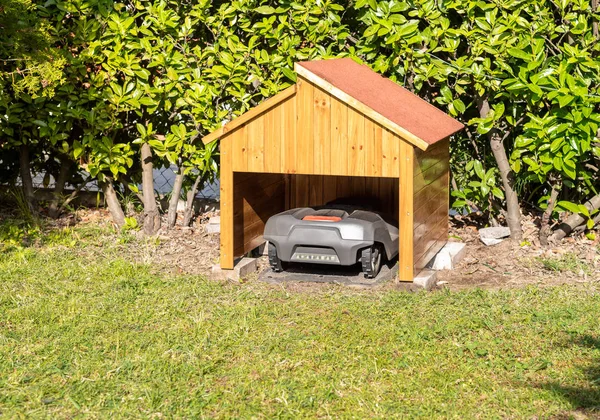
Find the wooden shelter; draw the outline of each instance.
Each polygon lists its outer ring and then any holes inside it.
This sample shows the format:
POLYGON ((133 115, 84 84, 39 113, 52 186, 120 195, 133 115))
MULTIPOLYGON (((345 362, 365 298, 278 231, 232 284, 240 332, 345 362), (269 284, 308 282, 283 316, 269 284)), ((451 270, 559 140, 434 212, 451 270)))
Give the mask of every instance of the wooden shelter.
POLYGON ((462 129, 463 125, 402 87, 348 58, 296 63, 297 83, 224 125, 203 139, 206 144, 220 138, 221 180, 221 237, 220 264, 223 269, 233 269, 235 259, 262 244, 264 226, 269 217, 279 212, 295 207, 321 205, 339 197, 358 196, 379 202, 381 211, 395 216, 400 232, 399 261, 399 279, 410 282, 446 242, 448 231, 449 136, 462 129))

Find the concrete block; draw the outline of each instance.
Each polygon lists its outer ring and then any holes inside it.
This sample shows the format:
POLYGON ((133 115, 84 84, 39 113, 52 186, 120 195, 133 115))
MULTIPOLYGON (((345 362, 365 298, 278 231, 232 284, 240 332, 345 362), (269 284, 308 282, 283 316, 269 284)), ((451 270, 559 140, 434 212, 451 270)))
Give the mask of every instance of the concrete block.
POLYGON ((220 233, 220 216, 215 216, 210 218, 208 224, 205 225, 206 232, 209 234, 213 234, 220 233))
POLYGON ((257 259, 244 257, 236 263, 233 270, 229 270, 221 269, 220 265, 218 264, 213 265, 212 270, 212 277, 216 279, 227 279, 235 281, 238 281, 244 278, 257 271, 257 259))
POLYGON ((466 245, 460 242, 447 242, 441 250, 432 258, 427 267, 433 270, 452 270, 465 255, 466 251, 466 245))
POLYGON ((235 264, 233 271, 236 273, 237 279, 241 279, 246 277, 251 274, 257 272, 257 259, 245 257, 235 264))
POLYGON ((435 270, 448 270, 453 269, 456 265, 464 256, 466 252, 466 244, 457 242, 447 242, 443 248, 434 257, 426 267, 435 270))
POLYGON ((434 270, 449 270, 453 268, 452 258, 450 254, 442 248, 435 256, 432 260, 427 266, 434 270))
POLYGON ((453 267, 454 266, 463 259, 466 254, 466 244, 459 242, 448 242, 444 247, 448 252, 452 258, 453 267))
POLYGON ((425 290, 432 290, 436 286, 437 280, 437 273, 433 270, 429 270, 425 269, 420 272, 413 280, 413 284, 425 290))

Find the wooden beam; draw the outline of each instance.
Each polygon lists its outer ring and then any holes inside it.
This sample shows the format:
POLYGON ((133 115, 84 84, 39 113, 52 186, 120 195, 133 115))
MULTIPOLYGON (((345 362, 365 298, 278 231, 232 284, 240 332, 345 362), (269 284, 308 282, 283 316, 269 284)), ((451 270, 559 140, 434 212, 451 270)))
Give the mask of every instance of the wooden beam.
POLYGON ((221 229, 220 238, 220 265, 221 269, 234 269, 234 184, 232 164, 232 142, 222 142, 220 146, 221 172, 220 181, 220 225, 221 229))
POLYGON ((282 91, 241 115, 206 136, 202 139, 203 143, 207 144, 222 137, 231 131, 277 105, 292 96, 296 93, 296 86, 293 85, 282 91))
POLYGON ((409 144, 405 142, 401 142, 400 146, 399 161, 400 168, 399 185, 399 268, 398 276, 400 281, 413 281, 414 238, 413 213, 413 170, 414 148, 409 144))
POLYGON ((429 144, 422 139, 414 135, 407 130, 393 122, 366 105, 344 92, 325 80, 316 75, 300 65, 296 64, 294 69, 298 75, 316 85, 338 99, 377 122, 379 124, 396 134, 409 143, 424 151, 428 148, 429 144))

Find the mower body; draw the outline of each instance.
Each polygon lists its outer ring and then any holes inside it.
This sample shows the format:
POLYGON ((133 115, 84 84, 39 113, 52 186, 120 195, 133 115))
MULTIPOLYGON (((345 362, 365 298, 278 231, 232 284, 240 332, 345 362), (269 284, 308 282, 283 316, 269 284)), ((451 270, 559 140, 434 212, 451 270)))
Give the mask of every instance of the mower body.
POLYGON ((310 263, 349 266, 361 261, 361 250, 372 247, 376 245, 385 251, 385 256, 389 260, 398 255, 398 228, 392 224, 388 223, 380 214, 357 207, 340 205, 327 205, 322 207, 305 207, 288 210, 271 217, 265 227, 264 238, 275 247, 278 259, 284 262, 310 263))

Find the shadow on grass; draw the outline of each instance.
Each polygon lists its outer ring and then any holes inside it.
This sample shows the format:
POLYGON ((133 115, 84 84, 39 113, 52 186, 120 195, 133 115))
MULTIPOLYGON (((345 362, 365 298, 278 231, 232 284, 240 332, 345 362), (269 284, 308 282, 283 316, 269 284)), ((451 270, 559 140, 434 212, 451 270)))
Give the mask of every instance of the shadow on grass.
MULTIPOLYGON (((542 389, 548 390, 572 405, 574 412, 593 418, 600 418, 600 357, 595 356, 595 359, 591 365, 579 366, 584 377, 580 385, 570 385, 558 382, 550 382, 536 385, 542 389)), ((575 339, 574 343, 575 347, 596 350, 600 353, 600 338, 589 335, 584 335, 575 339)), ((556 418, 580 418, 572 412, 556 418)))

